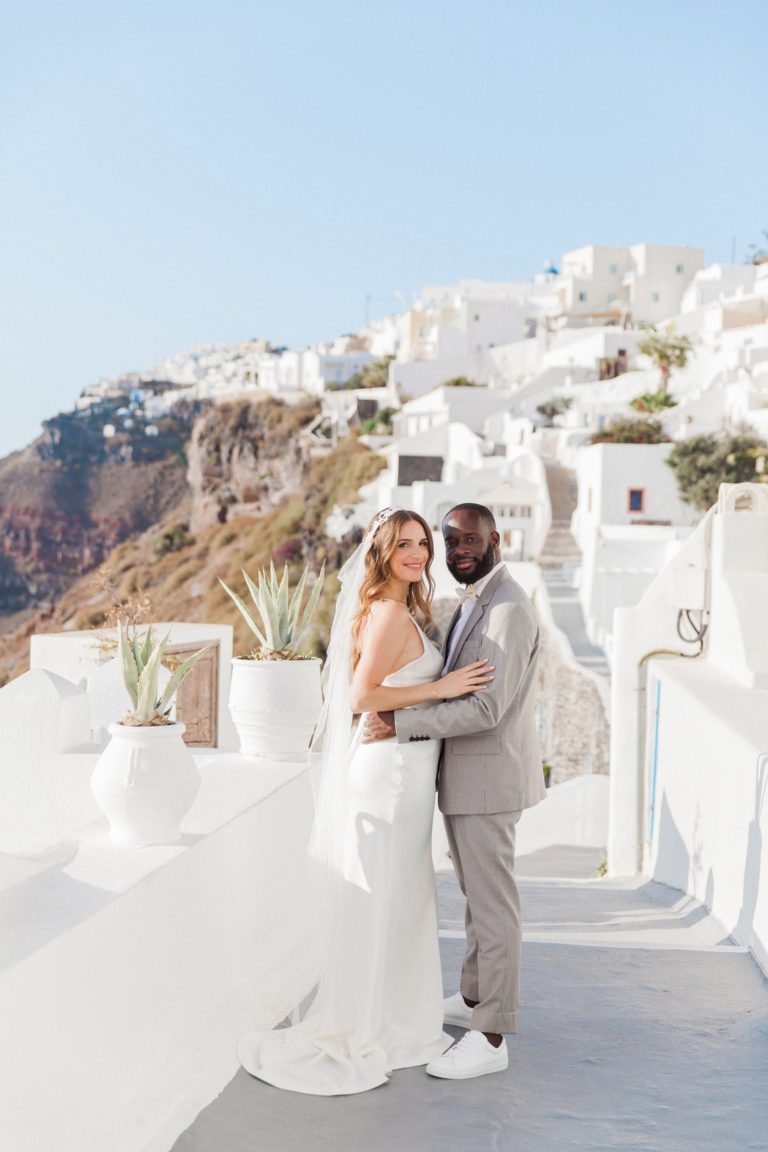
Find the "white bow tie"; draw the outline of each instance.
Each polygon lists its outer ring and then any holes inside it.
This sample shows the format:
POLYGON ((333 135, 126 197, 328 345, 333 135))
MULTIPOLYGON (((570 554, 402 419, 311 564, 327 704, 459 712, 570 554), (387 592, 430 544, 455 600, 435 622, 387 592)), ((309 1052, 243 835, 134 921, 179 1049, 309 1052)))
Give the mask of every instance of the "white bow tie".
POLYGON ((474 584, 469 584, 466 588, 462 587, 456 587, 456 593, 462 605, 467 600, 477 601, 479 594, 474 584))

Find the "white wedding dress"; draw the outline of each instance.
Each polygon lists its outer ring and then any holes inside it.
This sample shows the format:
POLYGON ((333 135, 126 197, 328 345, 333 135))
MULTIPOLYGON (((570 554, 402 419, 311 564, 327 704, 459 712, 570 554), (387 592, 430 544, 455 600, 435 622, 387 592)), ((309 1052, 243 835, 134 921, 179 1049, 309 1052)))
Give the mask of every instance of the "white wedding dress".
MULTIPOLYGON (((443 995, 437 928, 436 894, 431 845, 439 741, 398 744, 394 739, 366 745, 361 742, 362 723, 351 745, 348 777, 344 875, 336 881, 331 924, 332 947, 316 998, 299 1024, 271 1031, 246 1033, 238 1043, 238 1057, 248 1073, 280 1088, 317 1095, 352 1094, 384 1084, 394 1069, 426 1064, 450 1047, 453 1039, 443 1032, 443 995)), ((440 653, 419 628, 424 647, 421 655, 385 679, 384 686, 405 686, 431 682, 439 677, 443 665, 440 653)))

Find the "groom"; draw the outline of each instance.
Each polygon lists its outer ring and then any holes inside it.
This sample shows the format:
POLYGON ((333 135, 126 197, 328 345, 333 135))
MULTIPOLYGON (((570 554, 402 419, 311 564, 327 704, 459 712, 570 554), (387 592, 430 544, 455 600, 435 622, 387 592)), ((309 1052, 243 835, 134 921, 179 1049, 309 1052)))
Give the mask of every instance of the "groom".
POLYGON ((509 573, 501 558, 500 539, 491 510, 481 505, 463 502, 448 513, 442 522, 447 568, 466 589, 457 589, 461 599, 444 642, 444 673, 485 657, 495 669, 494 680, 478 693, 424 707, 382 713, 367 720, 366 742, 396 735, 399 742, 444 738, 438 781, 438 805, 444 816, 451 857, 466 904, 467 947, 463 962, 459 993, 445 1001, 445 1022, 468 1029, 466 1035, 444 1055, 426 1066, 429 1075, 459 1080, 502 1070, 509 1064, 504 1034, 517 1032, 522 932, 519 896, 514 874, 515 828, 523 810, 536 804, 546 795, 535 723, 534 705, 539 636, 537 621, 529 598, 509 573))

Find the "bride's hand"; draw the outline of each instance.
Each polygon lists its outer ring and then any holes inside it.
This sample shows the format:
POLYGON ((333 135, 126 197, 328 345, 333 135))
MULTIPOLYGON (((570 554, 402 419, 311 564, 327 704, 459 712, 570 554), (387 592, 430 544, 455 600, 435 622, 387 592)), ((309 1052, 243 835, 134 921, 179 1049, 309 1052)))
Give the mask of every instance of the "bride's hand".
POLYGON ((441 697, 445 699, 451 699, 480 690, 488 685, 493 679, 494 666, 489 666, 487 659, 483 659, 451 672, 440 679, 437 683, 441 697))

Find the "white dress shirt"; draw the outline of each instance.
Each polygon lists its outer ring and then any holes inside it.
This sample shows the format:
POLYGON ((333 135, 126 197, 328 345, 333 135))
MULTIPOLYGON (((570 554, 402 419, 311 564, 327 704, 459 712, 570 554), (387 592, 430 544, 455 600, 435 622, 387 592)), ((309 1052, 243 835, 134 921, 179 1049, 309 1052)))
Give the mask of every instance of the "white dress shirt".
POLYGON ((473 610, 477 599, 488 583, 497 572, 506 567, 505 561, 500 561, 487 575, 468 587, 474 587, 475 597, 468 597, 461 602, 460 615, 456 622, 451 635, 449 648, 444 663, 444 671, 449 665, 457 648, 469 617, 473 610))

